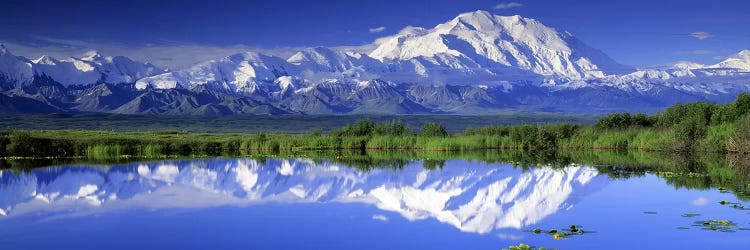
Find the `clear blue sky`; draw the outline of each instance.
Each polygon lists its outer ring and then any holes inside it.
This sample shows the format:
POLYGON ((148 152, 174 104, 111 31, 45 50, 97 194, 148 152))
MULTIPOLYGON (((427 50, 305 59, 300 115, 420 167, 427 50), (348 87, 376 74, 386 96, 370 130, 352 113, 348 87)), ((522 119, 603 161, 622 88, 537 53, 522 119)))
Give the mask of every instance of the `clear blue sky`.
POLYGON ((376 38, 394 33, 407 25, 429 27, 448 20, 460 13, 482 9, 501 15, 517 14, 537 19, 549 26, 569 31, 586 43, 603 51, 622 63, 633 65, 658 65, 685 59, 708 63, 743 49, 750 49, 750 0, 631 0, 627 1, 577 0, 520 0, 504 1, 482 0, 290 0, 242 1, 222 0, 200 1, 100 1, 60 1, 4 0, 0 12, 0 39, 21 42, 29 41, 34 37, 91 41, 134 45, 154 43, 176 43, 218 46, 242 45, 262 47, 360 45, 372 42, 376 38), (497 9, 498 4, 512 2, 511 8, 497 9), (707 32, 709 37, 698 35, 701 39, 689 35, 695 32, 707 32), (386 27, 381 33, 371 33, 370 28, 386 27))

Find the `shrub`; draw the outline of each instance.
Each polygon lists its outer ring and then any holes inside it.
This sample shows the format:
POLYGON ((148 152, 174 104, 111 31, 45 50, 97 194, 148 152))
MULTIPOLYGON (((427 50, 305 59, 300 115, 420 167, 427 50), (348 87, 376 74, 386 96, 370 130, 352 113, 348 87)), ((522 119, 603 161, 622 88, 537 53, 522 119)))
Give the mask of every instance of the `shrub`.
POLYGON ((750 152, 750 115, 745 115, 737 121, 735 125, 735 131, 729 139, 727 143, 727 150, 731 152, 750 152))
POLYGON ((675 141, 674 148, 677 151, 689 151, 693 150, 694 146, 697 141, 705 136, 706 132, 706 127, 704 121, 697 117, 693 117, 690 119, 684 120, 674 126, 673 130, 674 130, 675 141))
POLYGON ((446 130, 443 124, 441 123, 437 124, 432 122, 427 122, 429 123, 425 123, 422 127, 421 135, 427 137, 445 137, 448 135, 446 130))

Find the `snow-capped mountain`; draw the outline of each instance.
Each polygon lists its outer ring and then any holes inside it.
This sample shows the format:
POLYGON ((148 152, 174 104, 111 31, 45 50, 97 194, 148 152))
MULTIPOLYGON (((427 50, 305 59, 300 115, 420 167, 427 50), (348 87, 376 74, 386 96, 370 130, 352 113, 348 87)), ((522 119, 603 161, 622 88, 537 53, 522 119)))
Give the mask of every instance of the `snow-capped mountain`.
POLYGON ((227 205, 252 205, 272 202, 337 204, 350 203, 370 204, 381 210, 397 213, 409 220, 433 219, 467 232, 487 233, 504 228, 524 228, 539 222, 561 210, 568 209, 587 194, 597 191, 608 183, 608 178, 590 167, 572 166, 563 169, 535 168, 524 172, 507 165, 488 165, 457 162, 441 170, 427 170, 415 162, 402 170, 376 169, 365 172, 328 162, 317 163, 304 159, 267 160, 264 164, 252 159, 215 159, 209 160, 152 162, 100 168, 70 166, 35 170, 15 175, 0 170, 0 215, 15 216, 31 213, 39 214, 45 211, 67 211, 83 214, 100 213, 121 208, 134 208, 209 207, 227 205))
POLYGON ((13 55, 5 46, 0 44, 0 86, 4 89, 8 89, 31 82, 33 75, 32 62, 25 58, 13 55))
POLYGON ((317 47, 308 49, 298 52, 290 57, 287 61, 292 64, 299 66, 303 70, 307 70, 311 73, 324 73, 328 72, 335 73, 344 73, 356 77, 363 72, 367 72, 380 74, 388 72, 388 67, 380 61, 373 58, 365 54, 353 52, 342 52, 323 47, 317 47))
POLYGON ((750 50, 743 50, 736 54, 736 55, 729 58, 709 68, 728 68, 740 70, 744 72, 750 72, 750 50))
MULTIPOLYGON (((450 21, 429 29, 411 27, 403 30, 399 34, 385 39, 369 56, 377 59, 402 61, 417 58, 430 58, 443 57, 466 58, 480 67, 500 75, 509 68, 532 71, 537 74, 547 76, 566 77, 575 79, 597 77, 601 77, 608 73, 622 72, 628 68, 615 62, 603 53, 584 44, 569 33, 558 31, 542 24, 536 20, 519 16, 495 16, 485 10, 462 14, 450 21)), ((468 69, 475 68, 470 65, 464 65, 468 69)))
MULTIPOLYGON (((265 87, 272 84, 281 77, 298 75, 297 68, 284 59, 253 52, 245 52, 232 55, 218 60, 214 60, 196 65, 186 70, 170 72, 141 79, 137 81, 135 87, 142 90, 150 87, 160 89, 184 88, 188 89, 202 87, 230 92, 251 94, 261 90, 265 87)), ((288 79, 280 81, 288 83, 288 79)))
POLYGON ((79 58, 73 57, 60 60, 46 55, 32 61, 35 75, 47 75, 64 86, 79 85, 89 85, 99 83, 110 83, 114 84, 125 83, 131 83, 144 77, 164 72, 165 71, 149 63, 136 62, 124 56, 106 57, 95 51, 90 51, 79 58))
POLYGON ((683 61, 668 69, 635 69, 619 64, 600 51, 588 46, 569 33, 549 27, 536 20, 519 16, 496 16, 484 10, 462 14, 432 28, 408 27, 394 35, 376 39, 375 48, 368 54, 322 47, 304 49, 286 59, 254 52, 245 52, 197 64, 189 68, 166 71, 147 63, 136 62, 125 57, 105 57, 95 52, 60 60, 45 55, 33 60, 13 55, 3 46, 0 53, 0 113, 57 113, 110 112, 134 114, 161 114, 184 115, 377 113, 381 114, 440 113, 486 114, 514 109, 528 111, 601 113, 617 111, 656 112, 677 102, 703 101, 728 102, 740 93, 750 91, 750 51, 746 50, 715 64, 706 65, 683 61))
POLYGON ((687 76, 733 76, 742 75, 746 76, 750 75, 750 50, 743 50, 716 64, 710 65, 706 65, 690 62, 681 62, 673 66, 671 74, 676 77, 687 76))

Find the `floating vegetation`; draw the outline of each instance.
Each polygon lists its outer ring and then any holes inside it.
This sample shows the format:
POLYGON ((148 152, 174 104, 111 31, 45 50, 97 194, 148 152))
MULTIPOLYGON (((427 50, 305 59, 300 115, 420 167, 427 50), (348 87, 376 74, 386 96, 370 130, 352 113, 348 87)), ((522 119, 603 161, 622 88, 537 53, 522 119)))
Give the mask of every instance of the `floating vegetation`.
POLYGON ((508 248, 504 248, 503 250, 547 250, 551 248, 539 247, 531 246, 527 244, 521 243, 521 244, 513 246, 513 245, 508 248))
POLYGON ((710 176, 710 175, 706 173, 686 172, 674 172, 668 171, 660 172, 662 171, 658 172, 655 172, 655 175, 665 178, 684 177, 706 177, 710 176))
POLYGON ((701 216, 701 214, 698 214, 689 213, 681 215, 681 217, 685 217, 688 218, 701 216))
POLYGON ((740 227, 735 223, 729 220, 707 220, 703 221, 698 221, 694 222, 693 227, 700 227, 704 230, 708 230, 715 231, 731 233, 736 232, 736 230, 750 230, 750 229, 740 227))
POLYGON ((594 233, 591 231, 584 231, 582 226, 578 225, 572 225, 567 228, 563 229, 555 229, 543 230, 538 228, 525 231, 537 234, 545 233, 552 236, 556 240, 564 239, 565 238, 569 238, 576 235, 582 235, 586 233, 594 233))
POLYGON ((678 227, 675 229, 683 230, 687 230, 691 228, 687 227, 684 227, 680 226, 682 227, 678 227))
POLYGON ((722 205, 736 209, 743 210, 750 210, 750 208, 746 208, 742 203, 736 202, 732 202, 725 200, 721 200, 723 201, 718 202, 722 205))
POLYGON ((646 214, 657 214, 657 212, 653 211, 647 211, 642 213, 646 214))

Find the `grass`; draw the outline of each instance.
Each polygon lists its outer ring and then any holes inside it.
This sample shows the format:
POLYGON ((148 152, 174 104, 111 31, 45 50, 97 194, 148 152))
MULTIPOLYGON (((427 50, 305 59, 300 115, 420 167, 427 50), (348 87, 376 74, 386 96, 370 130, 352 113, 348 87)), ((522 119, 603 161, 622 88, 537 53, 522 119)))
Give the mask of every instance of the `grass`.
MULTIPOLYGON (((155 158, 171 155, 187 155, 200 156, 262 152, 314 150, 412 150, 435 151, 464 151, 488 149, 503 149, 528 151, 606 150, 655 151, 671 151, 676 140, 671 128, 598 129, 594 127, 577 127, 569 132, 561 132, 563 127, 556 125, 523 125, 503 127, 508 131, 489 135, 471 134, 454 134, 446 136, 424 136, 416 134, 407 134, 399 136, 370 134, 361 136, 337 136, 322 134, 288 134, 266 133, 242 134, 195 133, 175 131, 125 132, 79 130, 42 130, 24 131, 14 130, 0 133, 0 155, 6 157, 69 157, 84 156, 95 159, 110 157, 133 156, 155 158)), ((726 146, 735 129, 731 122, 708 127, 706 135, 696 142, 695 151, 727 153, 726 146)))

